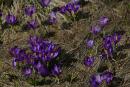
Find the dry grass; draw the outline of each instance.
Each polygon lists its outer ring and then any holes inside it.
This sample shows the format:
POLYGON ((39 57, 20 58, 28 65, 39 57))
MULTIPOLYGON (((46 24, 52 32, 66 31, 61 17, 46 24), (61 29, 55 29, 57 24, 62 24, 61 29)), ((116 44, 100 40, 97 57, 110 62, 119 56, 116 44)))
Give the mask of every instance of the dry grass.
MULTIPOLYGON (((20 20, 21 18, 21 22, 19 25, 15 26, 11 29, 10 27, 1 27, 5 29, 0 29, 0 83, 0 87, 33 87, 26 78, 22 77, 19 70, 14 70, 11 65, 11 61, 12 59, 9 53, 8 54, 8 49, 13 46, 17 45, 21 47, 25 47, 27 46, 27 42, 26 42, 29 36, 34 34, 41 35, 44 37, 49 39, 56 43, 58 43, 65 51, 62 57, 66 59, 67 60, 65 65, 62 70, 63 71, 61 75, 60 76, 60 81, 59 83, 55 82, 53 78, 46 78, 47 80, 45 81, 40 78, 42 80, 38 82, 38 83, 36 87, 89 87, 89 77, 94 73, 98 72, 99 69, 104 66, 107 66, 107 69, 110 70, 115 73, 115 78, 111 85, 110 86, 106 86, 106 84, 103 84, 102 87, 130 87, 130 45, 126 45, 125 43, 127 39, 130 35, 130 9, 129 4, 130 4, 129 0, 88 0, 91 2, 89 2, 83 7, 79 10, 84 13, 78 17, 81 19, 71 22, 71 26, 69 26, 65 29, 61 28, 63 21, 68 20, 66 21, 70 20, 66 18, 63 19, 64 16, 58 15, 59 20, 57 24, 55 25, 49 26, 45 26, 48 28, 46 30, 45 27, 42 23, 47 17, 48 12, 44 13, 42 8, 41 7, 37 2, 37 0, 12 0, 15 4, 11 3, 11 6, 7 5, 7 3, 1 4, 1 8, 4 12, 4 15, 6 15, 8 11, 12 11, 20 20), (88 36, 90 28, 90 26, 94 24, 98 20, 100 16, 108 16, 111 20, 109 24, 104 29, 107 33, 111 33, 114 31, 124 31, 125 33, 121 42, 122 48, 121 52, 123 53, 121 56, 117 56, 117 60, 113 62, 111 62, 107 60, 103 63, 97 56, 94 66, 90 68, 86 68, 83 63, 83 59, 87 54, 87 50, 84 41, 88 36), (30 1, 34 1, 38 9, 36 14, 32 17, 38 19, 40 26, 35 32, 31 30, 27 31, 22 31, 23 25, 25 22, 31 18, 24 16, 22 11, 24 6, 30 3, 28 2, 30 1), (47 32, 50 32, 51 35, 48 35, 47 32), (82 15, 84 14, 85 16, 82 15)), ((53 1, 48 9, 52 9, 53 7, 58 5, 59 6, 65 3, 63 0, 51 0, 53 1)), ((127 44, 130 44, 130 41, 128 40, 127 44)), ((7 1, 11 1, 9 0, 4 0, 7 1)))

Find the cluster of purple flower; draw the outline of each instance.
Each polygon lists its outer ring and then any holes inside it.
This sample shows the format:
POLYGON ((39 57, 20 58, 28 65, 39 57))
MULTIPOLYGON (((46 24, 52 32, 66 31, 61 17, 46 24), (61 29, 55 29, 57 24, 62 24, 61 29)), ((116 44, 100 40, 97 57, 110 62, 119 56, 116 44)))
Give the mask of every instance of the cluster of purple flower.
MULTIPOLYGON (((97 34, 101 31, 101 26, 105 26, 106 24, 108 24, 108 21, 109 19, 107 17, 101 17, 99 20, 100 20, 99 23, 98 23, 99 25, 93 26, 91 27, 91 33, 95 35, 97 34), (99 25, 100 25, 100 26, 99 25)), ((84 64, 85 64, 85 66, 92 66, 94 62, 94 57, 91 56, 88 56, 84 59, 84 64)), ((95 42, 93 39, 88 39, 86 40, 86 44, 88 48, 93 48, 95 42)))
MULTIPOLYGON (((91 27, 91 33, 95 35, 99 33, 104 26, 108 24, 109 20, 109 18, 104 16, 105 17, 101 17, 98 22, 98 25, 95 25, 91 27)), ((87 47, 92 48, 94 45, 94 40, 90 39, 87 39, 86 42, 87 47)))
POLYGON ((74 0, 72 1, 74 2, 70 2, 63 6, 59 7, 56 11, 52 11, 49 16, 48 22, 51 24, 55 24, 57 19, 56 14, 58 12, 62 14, 71 14, 75 13, 73 14, 77 13, 80 7, 80 5, 78 1, 74 0))
POLYGON ((59 12, 62 14, 71 13, 69 14, 74 13, 75 13, 79 10, 80 6, 78 2, 71 2, 67 4, 64 6, 60 7, 59 12))
MULTIPOLYGON (((100 58, 104 59, 104 58, 108 57, 112 57, 113 53, 114 53, 114 49, 117 44, 121 39, 121 35, 117 33, 112 34, 114 35, 110 35, 104 36, 103 41, 102 48, 103 46, 103 51, 100 56, 100 58)), ((111 80, 112 82, 113 76, 111 72, 103 72, 100 74, 92 75, 90 81, 91 86, 94 87, 98 87, 102 82, 103 81, 105 80, 108 85, 110 82, 111 80)), ((98 25, 94 26, 91 27, 91 33, 95 35, 96 35, 101 31, 104 26, 108 24, 109 20, 109 18, 107 17, 101 17, 98 22, 98 25)), ((93 56, 87 56, 84 60, 84 65, 87 67, 92 67, 94 63, 95 59, 95 57, 93 56)), ((92 39, 87 39, 86 42, 87 47, 89 48, 93 48, 95 41, 92 39)), ((96 55, 98 55, 97 53, 96 55)))
MULTIPOLYGON (((24 10, 24 11, 26 15, 31 17, 35 12, 36 14, 36 7, 33 5, 29 5, 31 6, 26 6, 24 10)), ((31 19, 33 20, 28 21, 26 25, 27 28, 32 29, 36 29, 38 26, 38 21, 35 19, 31 19)))
POLYGON ((121 35, 117 33, 112 34, 114 35, 105 36, 103 39, 103 46, 105 50, 107 53, 106 52, 107 55, 112 57, 113 51, 114 53, 114 48, 116 45, 121 39, 121 35))
MULTIPOLYGON (((67 5, 60 7, 59 8, 57 11, 53 11, 53 9, 49 15, 49 17, 47 21, 49 24, 55 24, 57 21, 56 13, 59 12, 63 14, 69 13, 72 14, 70 13, 75 13, 79 10, 80 6, 77 0, 73 0, 73 1, 68 3, 67 5)), ((18 22, 17 18, 14 14, 10 13, 6 16, 6 23, 10 25, 13 25, 17 23, 18 22)), ((35 12, 36 14, 36 7, 33 5, 29 5, 25 7, 24 10, 25 15, 30 16, 31 17, 35 12)), ((33 20, 28 21, 26 25, 27 28, 32 29, 36 29, 38 26, 38 21, 35 19, 31 19, 33 20)), ((50 4, 51 0, 40 0, 40 3, 42 7, 46 7, 50 4)), ((0 16, 2 16, 2 11, 0 11, 0 16)))
MULTIPOLYGON (((16 24, 18 21, 16 15, 15 15, 11 13, 7 13, 9 14, 5 17, 7 18, 5 19, 7 24, 12 25, 16 24)), ((33 5, 29 5, 25 7, 24 12, 26 15, 31 17, 35 12, 36 14, 36 7, 33 5)), ((33 20, 28 21, 26 25, 28 27, 26 28, 34 29, 38 27, 38 21, 37 21, 33 19, 33 20)), ((47 7, 49 4, 51 0, 40 0, 40 5, 41 3, 42 7, 47 7)), ((0 10, 0 18, 2 15, 2 10, 0 10)))
POLYGON ((95 35, 99 33, 102 29, 103 27, 109 23, 109 18, 104 16, 100 18, 98 22, 98 25, 95 25, 91 27, 91 33, 95 34, 95 35))
POLYGON ((61 72, 61 67, 59 63, 53 63, 57 58, 58 54, 59 56, 60 51, 60 47, 58 47, 58 45, 52 43, 51 41, 45 40, 39 37, 35 36, 31 36, 28 42, 29 42, 30 50, 30 51, 16 47, 16 46, 10 49, 10 52, 13 58, 13 61, 12 62, 14 67, 15 67, 20 64, 24 65, 24 67, 22 69, 24 75, 26 76, 30 76, 32 73, 32 71, 34 71, 42 76, 46 76, 51 75, 56 76, 60 74, 61 72))
MULTIPOLYGON (((18 21, 16 16, 14 14, 10 13, 7 15, 6 14, 6 19, 5 19, 7 24, 11 25, 15 25, 18 21)), ((25 14, 28 16, 32 16, 36 11, 36 9, 34 5, 30 5, 32 6, 26 6, 24 10, 25 14)), ((33 29, 37 28, 38 24, 36 20, 30 20, 32 21, 28 21, 26 25, 28 28, 32 28, 33 29)), ((2 16, 2 11, 0 11, 0 16, 2 16)))
POLYGON ((91 76, 90 81, 90 83, 91 87, 99 87, 102 82, 104 81, 108 84, 110 84, 110 82, 111 82, 113 78, 113 74, 111 72, 107 71, 104 72, 99 74, 95 74, 91 76))

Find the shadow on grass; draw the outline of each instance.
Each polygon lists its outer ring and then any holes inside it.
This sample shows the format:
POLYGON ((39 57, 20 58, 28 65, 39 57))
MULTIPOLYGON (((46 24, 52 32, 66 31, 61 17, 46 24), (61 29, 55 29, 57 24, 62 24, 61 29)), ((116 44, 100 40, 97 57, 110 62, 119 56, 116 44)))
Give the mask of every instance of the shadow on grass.
POLYGON ((117 31, 118 30, 113 30, 112 33, 112 34, 116 33, 122 35, 123 35, 127 32, 123 30, 119 30, 117 31))
POLYGON ((28 82, 32 85, 37 86, 50 85, 53 81, 52 80, 48 80, 44 79, 39 80, 35 79, 37 80, 31 79, 31 82, 28 82))
POLYGON ((63 66, 64 67, 69 67, 73 66, 72 63, 77 62, 77 59, 74 58, 74 54, 69 54, 65 52, 67 51, 63 50, 62 49, 60 57, 61 59, 61 63, 63 66))
POLYGON ((91 15, 90 16, 89 12, 87 12, 79 11, 76 15, 76 16, 75 20, 78 21, 82 19, 86 19, 90 17, 91 15))
POLYGON ((55 36, 55 32, 46 32, 45 34, 45 38, 49 38, 55 36))
POLYGON ((118 77, 114 77, 111 83, 108 87, 119 87, 123 82, 123 78, 118 77))
POLYGON ((68 22, 63 22, 61 26, 61 29, 64 30, 68 30, 72 27, 72 23, 71 22, 67 23, 68 22))
POLYGON ((88 4, 89 3, 91 2, 88 0, 79 0, 79 4, 82 6, 84 6, 88 4))
POLYGON ((2 33, 5 29, 11 29, 12 26, 19 26, 20 24, 20 22, 18 20, 16 23, 12 25, 7 23, 6 22, 1 25, 2 29, 2 33))
POLYGON ((29 29, 28 29, 26 25, 23 25, 21 30, 19 31, 21 32, 25 32, 31 30, 29 29))
POLYGON ((117 51, 123 51, 123 49, 130 49, 130 44, 126 44, 119 46, 117 49, 117 51))
POLYGON ((69 75, 65 76, 67 77, 63 79, 63 82, 67 81, 68 82, 73 83, 78 81, 80 79, 76 77, 78 76, 73 77, 70 73, 69 75))
POLYGON ((12 7, 10 6, 13 5, 13 0, 0 0, 0 3, 3 3, 3 7, 4 6, 12 7))
POLYGON ((13 74, 7 74, 8 78, 8 79, 11 83, 13 80, 18 80, 18 76, 17 76, 13 74))
POLYGON ((123 59, 127 57, 127 53, 119 52, 118 54, 116 53, 113 54, 113 58, 116 60, 118 60, 123 59))
POLYGON ((0 40, 0 48, 2 46, 3 42, 3 41, 0 40))
POLYGON ((11 27, 7 25, 9 24, 5 23, 0 26, 2 26, 2 30, 9 28, 11 27))
POLYGON ((97 72, 101 73, 108 69, 108 66, 106 64, 102 64, 98 67, 97 72))

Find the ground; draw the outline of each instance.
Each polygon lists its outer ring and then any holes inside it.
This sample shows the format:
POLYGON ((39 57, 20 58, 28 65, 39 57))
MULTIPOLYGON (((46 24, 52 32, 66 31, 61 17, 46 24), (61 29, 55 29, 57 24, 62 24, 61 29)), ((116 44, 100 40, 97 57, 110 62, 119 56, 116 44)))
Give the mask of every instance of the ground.
MULTIPOLYGON (((37 12, 34 16, 34 18, 38 19, 40 25, 35 31, 31 30, 24 30, 22 26, 29 18, 25 16, 23 17, 18 11, 22 12, 24 6, 28 4, 32 1, 33 4, 33 0, 1 0, 2 4, 1 3, 1 7, 4 12, 4 17, 7 13, 9 9, 15 13, 22 22, 19 24, 13 27, 8 26, 1 24, 0 35, 0 87, 34 87, 34 86, 30 80, 21 75, 20 71, 12 67, 12 58, 10 54, 9 53, 9 49, 14 46, 27 47, 27 41, 30 35, 34 35, 35 34, 40 36, 40 35, 44 38, 46 38, 58 44, 64 51, 62 56, 65 60, 64 64, 62 68, 62 73, 59 77, 59 82, 55 81, 55 79, 51 77, 49 77, 45 78, 45 80, 41 77, 37 78, 40 79, 37 83, 35 87, 90 87, 89 79, 91 75, 95 73, 100 72, 101 69, 105 67, 109 70, 115 73, 114 79, 109 86, 104 83, 100 86, 103 87, 130 87, 130 43, 129 39, 130 35, 130 1, 128 0, 86 0, 87 3, 83 5, 80 9, 80 12, 77 14, 78 16, 75 20, 71 22, 69 19, 65 19, 71 24, 63 24, 64 20, 58 15, 59 19, 57 24, 53 25, 48 25, 46 30, 45 25, 41 21, 46 19, 46 17, 38 3, 34 4, 38 7, 39 7, 37 12), (97 20, 102 16, 107 16, 110 20, 109 24, 102 29, 108 34, 110 34, 115 31, 123 33, 119 48, 121 54, 116 57, 115 61, 111 61, 107 60, 103 62, 97 57, 93 67, 86 67, 83 63, 84 58, 88 55, 87 54, 88 48, 86 48, 85 39, 89 37, 90 29, 92 25, 96 24, 97 20), (7 3, 5 2, 8 1, 7 3)), ((51 8, 55 6, 61 6, 68 1, 53 0, 55 1, 52 0, 50 9, 51 8)), ((101 40, 96 37, 98 42, 97 45, 100 44, 101 40)), ((100 45, 97 50, 97 51, 101 49, 100 45)), ((95 50, 92 52, 95 53, 95 50)), ((34 2, 38 1, 34 0, 34 2)))

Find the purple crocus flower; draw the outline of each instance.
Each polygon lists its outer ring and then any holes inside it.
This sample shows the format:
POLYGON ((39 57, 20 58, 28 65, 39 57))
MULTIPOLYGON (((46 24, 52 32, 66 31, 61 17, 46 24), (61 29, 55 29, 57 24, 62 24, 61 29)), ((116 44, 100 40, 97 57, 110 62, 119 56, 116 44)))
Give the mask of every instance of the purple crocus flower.
POLYGON ((28 76, 27 77, 31 75, 32 73, 32 69, 29 67, 25 67, 24 66, 23 71, 24 76, 28 76))
POLYGON ((45 41, 40 38, 41 37, 34 36, 30 36, 29 42, 30 48, 34 53, 41 53, 45 51, 41 51, 46 48, 44 46, 46 45, 42 42, 45 41), (39 48, 44 47, 41 49, 39 48))
POLYGON ((112 43, 109 43, 105 42, 104 44, 104 48, 107 50, 111 48, 113 48, 112 43))
POLYGON ((31 16, 36 12, 36 9, 34 5, 30 6, 25 7, 25 13, 26 15, 31 16))
POLYGON ((111 72, 107 71, 106 71, 102 73, 101 72, 101 76, 103 80, 105 80, 107 84, 111 84, 109 83, 111 82, 113 78, 113 74, 111 72))
POLYGON ((45 64, 41 63, 41 61, 36 62, 35 60, 33 65, 34 67, 34 68, 38 73, 39 74, 43 76, 45 76, 49 75, 49 72, 47 66, 45 64))
POLYGON ((55 58, 59 55, 60 51, 60 49, 57 45, 52 43, 51 41, 45 40, 35 36, 34 36, 30 37, 30 38, 29 42, 31 50, 35 53, 37 53, 36 57, 37 56, 38 59, 39 57, 40 55, 40 58, 44 61, 49 61, 55 58))
POLYGON ((42 7, 47 7, 51 1, 52 0, 40 0, 40 3, 42 7))
POLYGON ((65 6, 64 6, 60 7, 59 13, 60 12, 61 14, 65 14, 67 11, 65 6))
MULTIPOLYGON (((45 53, 46 55, 42 58, 43 59, 43 62, 45 60, 45 61, 49 61, 58 57, 57 56, 59 55, 60 51, 62 50, 56 45, 55 44, 50 44, 49 47, 48 46, 46 51, 47 53, 45 53)), ((44 53, 43 54, 44 54, 44 53)))
POLYGON ((75 13, 79 10, 80 6, 79 3, 74 2, 76 3, 71 2, 69 3, 64 6, 60 7, 59 12, 63 14, 66 14, 67 12, 71 14, 71 13, 75 13))
POLYGON ((31 65, 32 64, 34 59, 34 55, 32 54, 27 54, 25 60, 25 61, 27 65, 31 65), (33 59, 33 60, 32 61, 32 59, 33 59))
POLYGON ((103 38, 106 43, 111 43, 112 41, 112 37, 113 36, 110 35, 106 36, 103 38))
POLYGON ((121 40, 121 35, 116 33, 114 33, 112 37, 113 41, 115 45, 121 40))
POLYGON ((86 40, 87 47, 92 48, 94 45, 94 40, 86 40))
POLYGON ((60 65, 56 65, 56 63, 51 70, 52 75, 57 76, 61 73, 61 69, 60 65))
POLYGON ((75 13, 79 10, 80 6, 77 2, 77 4, 75 3, 68 3, 65 7, 66 9, 69 13, 74 12, 75 13))
POLYGON ((100 74, 95 74, 91 76, 90 79, 90 83, 91 87, 100 87, 98 86, 102 83, 102 79, 100 75, 100 74))
POLYGON ((107 48, 107 52, 108 56, 112 57, 112 56, 114 52, 112 45, 111 48, 110 46, 108 50, 107 48))
POLYGON ((55 24, 57 21, 56 12, 54 12, 52 11, 49 15, 48 23, 51 24, 55 24))
POLYGON ((21 49, 15 46, 16 47, 11 48, 10 50, 10 54, 18 60, 16 61, 23 61, 23 59, 27 56, 25 50, 23 49, 21 49))
POLYGON ((101 31, 101 27, 97 25, 93 26, 91 28, 91 33, 96 34, 100 32, 101 31))
POLYGON ((112 56, 114 49, 113 51, 113 46, 112 41, 113 43, 112 36, 105 36, 104 38, 103 45, 105 49, 106 50, 108 55, 111 56, 112 56))
POLYGON ((22 50, 16 46, 14 47, 12 47, 9 51, 11 55, 16 57, 20 52, 22 50))
POLYGON ((104 16, 99 19, 99 24, 100 26, 104 26, 108 24, 109 20, 109 18, 104 16))
POLYGON ((72 3, 68 3, 65 7, 67 11, 71 13, 72 9, 73 11, 74 4, 72 3))
POLYGON ((36 29, 38 26, 38 22, 36 20, 32 20, 27 22, 27 27, 31 29, 36 29))
POLYGON ((73 9, 74 13, 78 12, 78 11, 80 7, 81 6, 77 3, 76 5, 75 3, 73 9))
POLYGON ((6 17, 6 21, 7 23, 12 25, 16 24, 17 20, 16 16, 12 15, 13 14, 8 14, 6 17))
POLYGON ((104 42, 103 40, 104 46, 105 47, 103 48, 108 49, 112 47, 112 36, 106 36, 103 38, 104 42))
POLYGON ((90 77, 90 85, 93 87, 99 87, 102 82, 105 81, 106 81, 107 84, 111 84, 109 83, 111 82, 113 78, 113 74, 111 72, 107 71, 106 71, 104 72, 103 72, 99 74, 95 74, 90 77))
POLYGON ((13 67, 16 67, 17 66, 17 62, 16 58, 13 58, 12 63, 13 67))
POLYGON ((40 68, 42 65, 40 61, 34 61, 33 66, 34 64, 34 68, 38 71, 40 70, 40 68))
POLYGON ((12 63, 13 67, 16 67, 17 62, 22 62, 27 56, 27 55, 24 49, 21 49, 15 46, 16 47, 14 47, 10 49, 10 53, 13 57, 13 59, 12 63))
POLYGON ((88 56, 90 57, 86 57, 84 60, 84 62, 85 66, 90 67, 93 65, 95 58, 92 56, 88 56))

